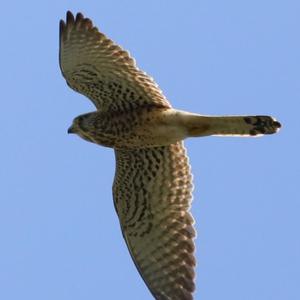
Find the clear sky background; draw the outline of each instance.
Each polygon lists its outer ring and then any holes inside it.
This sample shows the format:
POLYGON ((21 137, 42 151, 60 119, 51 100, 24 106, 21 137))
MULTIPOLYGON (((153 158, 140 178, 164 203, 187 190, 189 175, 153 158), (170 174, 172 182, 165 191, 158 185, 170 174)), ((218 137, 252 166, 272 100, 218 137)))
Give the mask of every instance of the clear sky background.
POLYGON ((247 139, 211 137, 186 141, 194 175, 195 191, 192 211, 196 220, 197 238, 197 291, 194 299, 209 300, 221 299, 240 300, 300 300, 300 146, 300 55, 300 2, 296 0, 270 0, 136 1, 36 1, 6 1, 1 4, 1 33, 0 204, 0 300, 86 300, 113 299, 147 300, 152 298, 134 266, 122 238, 112 200, 111 187, 114 174, 114 155, 112 150, 88 143, 73 135, 67 135, 67 129, 75 116, 95 109, 87 99, 68 88, 60 72, 58 62, 58 23, 67 10, 84 12, 107 35, 124 47, 135 57, 139 66, 153 76, 175 107, 204 114, 271 114, 283 123, 283 128, 279 134, 261 138, 247 139))

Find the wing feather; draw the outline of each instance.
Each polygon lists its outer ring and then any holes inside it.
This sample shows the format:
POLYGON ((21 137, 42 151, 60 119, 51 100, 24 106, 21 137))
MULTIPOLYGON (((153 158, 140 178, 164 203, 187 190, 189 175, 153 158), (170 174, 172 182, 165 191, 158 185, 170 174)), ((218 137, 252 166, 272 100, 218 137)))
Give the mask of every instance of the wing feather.
POLYGON ((115 207, 118 214, 124 238, 136 266, 155 299, 162 300, 193 300, 192 294, 195 288, 194 281, 195 272, 194 243, 195 231, 193 226, 194 220, 189 212, 192 195, 192 177, 185 149, 182 142, 168 146, 135 150, 133 151, 115 150, 116 158, 116 172, 113 190, 115 207))
POLYGON ((91 20, 78 13, 75 19, 71 12, 67 12, 66 21, 60 20, 60 66, 62 73, 70 87, 91 99, 98 110, 121 110, 132 109, 138 106, 147 106, 170 107, 170 105, 154 80, 145 73, 137 68, 135 61, 129 54, 99 31, 93 24, 91 20))

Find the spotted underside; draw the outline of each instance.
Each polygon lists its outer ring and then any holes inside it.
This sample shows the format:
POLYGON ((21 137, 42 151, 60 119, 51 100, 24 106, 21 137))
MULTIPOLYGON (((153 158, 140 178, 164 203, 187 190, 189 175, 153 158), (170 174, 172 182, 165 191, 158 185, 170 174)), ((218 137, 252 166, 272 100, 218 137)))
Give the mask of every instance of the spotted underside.
POLYGON ((68 132, 77 134, 85 140, 114 149, 116 158, 116 172, 113 187, 114 204, 119 218, 123 235, 135 265, 155 299, 160 300, 193 300, 195 270, 194 245, 195 231, 193 225, 194 221, 189 211, 192 197, 192 179, 189 163, 182 140, 189 137, 200 137, 213 135, 232 136, 256 136, 276 133, 282 125, 271 116, 206 116, 173 109, 154 80, 138 68, 130 55, 94 27, 91 21, 79 13, 75 17, 68 11, 66 21, 60 21, 60 53, 59 57, 61 71, 69 86, 76 91, 88 97, 96 105, 97 111, 78 116, 74 120, 68 132))
POLYGON ((129 54, 99 31, 92 23, 89 19, 85 18, 79 13, 75 19, 71 13, 67 13, 67 22, 61 21, 60 26, 60 65, 63 75, 72 89, 89 97, 98 110, 104 111, 113 110, 131 110, 144 105, 149 105, 168 108, 171 107, 164 95, 152 78, 142 71, 138 69, 134 60, 129 54))
POLYGON ((113 190, 116 210, 118 214, 124 238, 127 244, 132 257, 141 275, 156 299, 163 300, 193 300, 192 293, 195 289, 194 280, 194 268, 195 264, 194 251, 194 242, 195 232, 193 226, 194 221, 189 212, 192 195, 192 178, 188 161, 183 144, 179 143, 168 146, 136 150, 132 151, 116 150, 116 172, 113 190))

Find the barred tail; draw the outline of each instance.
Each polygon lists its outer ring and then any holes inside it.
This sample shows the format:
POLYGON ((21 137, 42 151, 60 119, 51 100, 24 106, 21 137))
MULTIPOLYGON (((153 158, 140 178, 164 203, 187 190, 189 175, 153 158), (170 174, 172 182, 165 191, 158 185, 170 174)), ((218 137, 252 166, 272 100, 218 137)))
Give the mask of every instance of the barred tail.
POLYGON ((194 137, 201 136, 215 135, 228 136, 256 136, 268 134, 273 134, 277 132, 282 125, 271 116, 210 116, 192 115, 192 113, 189 117, 185 118, 185 125, 188 131, 188 136, 194 137))

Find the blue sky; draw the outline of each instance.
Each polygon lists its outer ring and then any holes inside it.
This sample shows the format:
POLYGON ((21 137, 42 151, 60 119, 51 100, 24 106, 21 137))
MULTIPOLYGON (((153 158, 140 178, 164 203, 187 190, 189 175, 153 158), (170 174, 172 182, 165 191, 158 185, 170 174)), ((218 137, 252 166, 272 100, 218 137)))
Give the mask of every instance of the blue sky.
POLYGON ((299 108, 300 84, 299 1, 254 0, 250 1, 157 1, 29 1, 7 1, 2 4, 1 29, 1 83, 2 87, 0 129, 1 138, 0 199, 0 299, 13 300, 21 299, 40 300, 152 299, 130 258, 120 232, 112 201, 111 186, 114 174, 114 156, 112 150, 87 143, 73 135, 67 135, 67 129, 76 115, 93 110, 92 104, 85 98, 69 89, 61 76, 58 64, 58 23, 67 10, 84 12, 107 35, 124 47, 135 57, 139 66, 154 77, 174 107, 204 114, 271 114, 283 123, 283 128, 279 134, 262 138, 246 139, 210 137, 186 141, 194 175, 195 191, 192 211, 196 220, 197 238, 197 289, 195 299, 265 300, 300 299, 300 216, 299 108))

